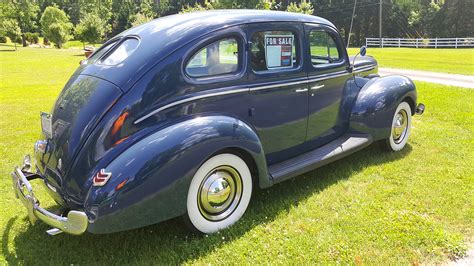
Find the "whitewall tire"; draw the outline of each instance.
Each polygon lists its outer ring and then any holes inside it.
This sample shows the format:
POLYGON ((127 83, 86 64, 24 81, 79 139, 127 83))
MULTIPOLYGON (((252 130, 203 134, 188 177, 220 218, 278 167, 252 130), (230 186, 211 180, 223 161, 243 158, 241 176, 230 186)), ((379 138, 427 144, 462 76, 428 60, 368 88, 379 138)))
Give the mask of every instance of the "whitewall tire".
POLYGON ((198 231, 207 234, 213 233, 230 226, 239 220, 246 210, 250 201, 252 190, 252 179, 250 170, 245 161, 236 155, 227 153, 223 153, 214 156, 207 160, 196 172, 192 180, 188 191, 187 200, 187 219, 189 224, 198 231))
POLYGON ((412 114, 410 105, 406 102, 401 102, 398 106, 396 110, 392 119, 391 133, 389 138, 385 140, 385 147, 390 151, 400 151, 405 147, 409 137, 411 129, 412 118, 412 114))

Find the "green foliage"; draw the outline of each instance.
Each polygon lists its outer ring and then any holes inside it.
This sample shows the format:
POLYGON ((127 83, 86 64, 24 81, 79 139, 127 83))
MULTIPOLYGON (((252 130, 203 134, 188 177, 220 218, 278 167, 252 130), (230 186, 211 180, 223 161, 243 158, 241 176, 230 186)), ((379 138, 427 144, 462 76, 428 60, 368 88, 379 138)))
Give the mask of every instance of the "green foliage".
POLYGON ((296 2, 291 2, 289 6, 288 4, 287 10, 288 12, 303 13, 301 14, 313 15, 314 11, 313 6, 311 2, 306 0, 302 0, 299 4, 294 3, 296 2))
POLYGON ((20 31, 20 35, 22 39, 23 46, 26 46, 26 40, 24 34, 29 31, 36 31, 36 20, 39 9, 38 3, 34 0, 10 0, 0 2, 0 19, 4 20, 9 19, 14 20, 20 31))
POLYGON ((0 35, 3 35, 8 37, 15 45, 15 50, 16 48, 16 43, 22 39, 20 39, 21 35, 21 30, 19 26, 17 21, 13 19, 3 19, 0 23, 0 35))
POLYGON ((26 41, 30 43, 31 44, 38 44, 39 42, 39 33, 34 32, 36 33, 27 32, 26 34, 25 32, 25 37, 26 41))
POLYGON ((65 12, 56 7, 50 6, 45 9, 40 21, 42 30, 45 37, 55 44, 57 48, 61 48, 63 44, 67 42, 71 37, 71 31, 73 27, 72 23, 69 22, 69 19, 65 12))
MULTIPOLYGON (((0 0, 0 19, 9 18, 16 20, 21 32, 38 32, 39 19, 37 15, 39 9, 41 14, 49 6, 55 6, 64 11, 69 17, 71 22, 77 26, 88 13, 96 12, 107 25, 104 34, 107 39, 131 27, 158 17, 174 14, 201 10, 220 9, 234 9, 239 8, 254 9, 277 10, 319 15, 334 23, 346 40, 348 38, 354 0, 297 0, 293 1, 271 0, 244 0, 240 1, 230 0, 134 0, 130 1, 114 0, 0 0)), ((471 12, 474 8, 474 1, 458 0, 418 0, 414 1, 404 0, 383 0, 383 33, 384 37, 432 38, 437 37, 463 37, 474 36, 474 17, 471 12)), ((359 0, 357 3, 351 40, 351 46, 361 46, 366 37, 378 37, 379 1, 359 0)))
POLYGON ((444 10, 443 10, 446 14, 446 21, 449 23, 445 23, 443 28, 446 30, 446 36, 451 37, 470 37, 474 36, 474 0, 448 0, 443 6, 444 10))
POLYGON ((281 6, 281 2, 277 2, 274 0, 262 0, 256 5, 256 9, 265 10, 279 10, 281 6))
POLYGON ((221 1, 216 1, 217 4, 219 9, 254 9, 258 6, 259 6, 263 5, 264 0, 243 0, 239 1, 229 0, 219 0, 221 1))
POLYGON ((187 13, 191 12, 200 11, 210 10, 214 9, 214 7, 212 3, 206 0, 203 5, 202 5, 197 2, 192 6, 188 4, 189 5, 183 6, 183 7, 180 12, 181 13, 187 13))
POLYGON ((7 43, 7 37, 2 35, 0 35, 0 43, 7 43))
POLYGON ((93 43, 97 43, 101 41, 106 31, 107 27, 107 22, 100 17, 98 13, 94 12, 90 12, 92 13, 85 14, 80 23, 75 27, 76 38, 84 42, 93 43))
MULTIPOLYGON (((156 13, 158 7, 155 1, 153 0, 142 0, 141 4, 140 5, 140 9, 138 13, 137 12, 137 17, 140 13, 141 16, 144 16, 139 20, 143 21, 144 18, 150 19, 150 20, 154 18, 157 14, 156 13)), ((136 21, 136 20, 137 19, 133 20, 136 21)))
POLYGON ((152 20, 153 20, 153 17, 150 17, 146 15, 141 13, 137 13, 135 16, 134 20, 132 22, 132 26, 134 27, 143 24, 152 20))

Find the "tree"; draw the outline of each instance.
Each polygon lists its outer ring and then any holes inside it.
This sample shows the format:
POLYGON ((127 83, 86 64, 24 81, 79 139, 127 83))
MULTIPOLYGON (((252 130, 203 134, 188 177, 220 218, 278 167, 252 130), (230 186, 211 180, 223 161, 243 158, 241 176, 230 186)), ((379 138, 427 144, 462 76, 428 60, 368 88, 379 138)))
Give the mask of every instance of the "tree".
POLYGON ((19 26, 16 20, 10 19, 2 19, 2 21, 0 21, 0 35, 6 36, 10 38, 10 40, 14 43, 15 47, 15 51, 17 48, 16 44, 21 35, 21 31, 19 26))
POLYGON ((113 21, 112 28, 112 35, 116 35, 132 26, 131 22, 134 18, 135 14, 138 13, 139 6, 138 6, 132 1, 113 1, 112 6, 113 21))
POLYGON ((146 15, 141 13, 137 13, 135 16, 135 17, 132 22, 132 26, 134 27, 145 23, 150 21, 153 20, 153 17, 150 17, 146 15))
POLYGON ((446 2, 443 6, 447 15, 447 22, 444 26, 446 29, 447 35, 451 37, 470 37, 474 35, 474 18, 473 14, 474 6, 474 1, 470 0, 446 0, 446 2))
POLYGON ((313 7, 312 3, 307 1, 308 0, 302 0, 300 4, 296 4, 295 2, 290 3, 290 5, 288 5, 287 10, 289 12, 301 13, 311 15, 313 15, 314 10, 313 7))
POLYGON ((96 12, 92 12, 85 15, 84 16, 76 27, 75 29, 76 37, 84 43, 97 43, 101 41, 106 31, 107 26, 107 22, 102 19, 96 12))
MULTIPOLYGON (((10 19, 15 21, 20 31, 23 47, 27 46, 25 35, 26 32, 32 32, 36 30, 36 20, 39 9, 38 3, 34 0, 11 0, 9 1, 2 1, 1 5, 2 5, 1 9, 2 17, 5 17, 1 20, 10 19)), ((9 21, 8 24, 13 25, 9 21)))
POLYGON ((73 27, 72 23, 69 22, 69 19, 65 12, 53 6, 48 6, 45 10, 40 20, 42 30, 45 37, 55 44, 57 48, 61 48, 63 44, 69 40, 71 36, 70 34, 73 27))
POLYGON ((187 13, 191 12, 200 11, 210 10, 214 9, 214 8, 213 4, 207 1, 205 1, 203 5, 200 4, 196 2, 193 7, 189 5, 183 6, 182 11, 181 9, 180 13, 187 13))

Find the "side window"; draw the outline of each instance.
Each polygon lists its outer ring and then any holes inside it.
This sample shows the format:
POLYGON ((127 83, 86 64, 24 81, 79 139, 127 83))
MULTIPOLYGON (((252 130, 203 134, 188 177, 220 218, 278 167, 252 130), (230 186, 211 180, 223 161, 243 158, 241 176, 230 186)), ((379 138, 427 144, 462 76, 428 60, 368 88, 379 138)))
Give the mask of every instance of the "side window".
POLYGON ((329 64, 335 62, 340 61, 342 58, 338 51, 336 43, 333 37, 326 32, 322 31, 311 31, 309 37, 310 46, 311 52, 311 61, 314 66, 325 64, 329 64))
POLYGON ((212 43, 204 47, 193 55, 186 65, 185 70, 188 75, 192 77, 206 77, 233 73, 238 71, 239 65, 239 47, 237 39, 233 38, 225 38, 212 43))
POLYGON ((299 64, 298 46, 298 39, 296 33, 289 31, 263 31, 261 32, 255 32, 251 38, 251 47, 250 51, 251 55, 251 66, 254 71, 263 71, 275 69, 280 69, 297 68, 299 64))

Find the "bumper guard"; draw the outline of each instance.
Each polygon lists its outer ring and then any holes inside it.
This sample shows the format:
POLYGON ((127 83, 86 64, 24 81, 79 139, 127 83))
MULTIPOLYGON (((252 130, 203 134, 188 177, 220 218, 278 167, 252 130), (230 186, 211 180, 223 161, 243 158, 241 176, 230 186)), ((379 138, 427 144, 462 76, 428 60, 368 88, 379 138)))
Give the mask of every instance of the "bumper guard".
POLYGON ((88 224, 88 219, 85 212, 72 210, 73 211, 68 212, 67 217, 59 216, 40 207, 39 202, 34 196, 33 189, 29 181, 39 177, 37 174, 26 172, 17 167, 12 174, 13 188, 17 198, 19 198, 23 204, 27 209, 30 222, 34 224, 36 220, 40 220, 54 228, 47 232, 52 235, 64 232, 75 235, 80 235, 86 231, 88 224))

